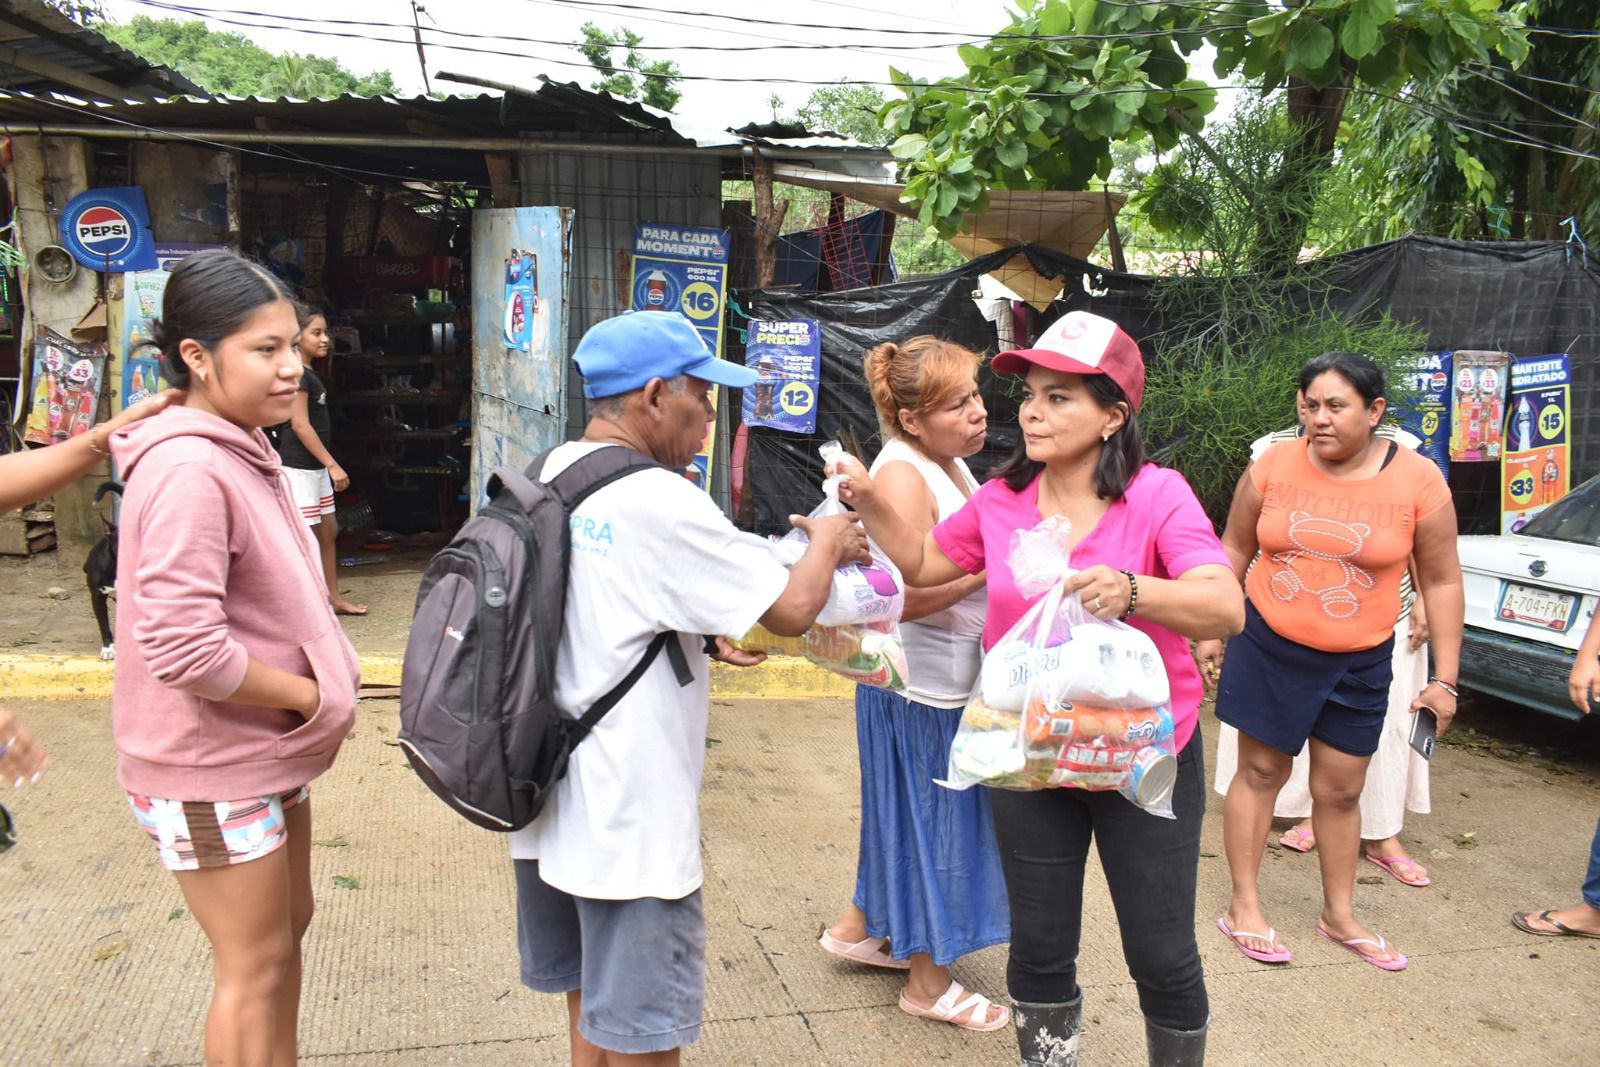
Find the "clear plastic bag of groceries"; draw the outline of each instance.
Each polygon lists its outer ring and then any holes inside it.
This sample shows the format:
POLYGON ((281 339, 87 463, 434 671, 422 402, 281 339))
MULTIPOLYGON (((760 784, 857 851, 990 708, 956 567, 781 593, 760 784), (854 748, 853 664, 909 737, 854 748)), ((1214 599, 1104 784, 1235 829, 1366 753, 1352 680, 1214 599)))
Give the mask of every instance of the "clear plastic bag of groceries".
MULTIPOLYGON (((899 571, 875 543, 868 542, 873 561, 870 565, 848 564, 836 568, 827 600, 814 625, 800 638, 780 638, 758 625, 733 643, 740 648, 776 655, 802 655, 816 664, 860 684, 897 691, 906 689, 907 665, 898 622, 904 609, 905 588, 899 571)), ((803 555, 809 540, 801 530, 794 529, 776 543, 775 550, 785 566, 793 567, 803 555)), ((821 518, 849 511, 838 499, 839 475, 823 482, 824 500, 811 513, 810 518, 821 518)), ((844 453, 838 442, 830 440, 819 448, 825 464, 844 453)))
POLYGON ((1084 609, 1078 595, 1064 593, 1063 582, 1071 576, 1069 526, 1064 519, 1054 518, 1013 536, 1009 563, 1024 596, 1044 594, 984 657, 979 690, 966 707, 951 750, 945 786, 962 789, 976 785, 1023 790, 1066 788, 1120 792, 1137 806, 1156 815, 1172 819, 1171 795, 1178 771, 1169 683, 1159 652, 1147 635, 1120 622, 1099 620, 1084 609))

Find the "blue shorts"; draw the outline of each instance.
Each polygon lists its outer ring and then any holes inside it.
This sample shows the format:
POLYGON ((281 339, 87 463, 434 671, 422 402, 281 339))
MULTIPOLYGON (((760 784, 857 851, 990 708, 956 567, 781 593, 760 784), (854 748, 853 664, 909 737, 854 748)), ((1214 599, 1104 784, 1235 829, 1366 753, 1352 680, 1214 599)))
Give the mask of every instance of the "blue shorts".
POLYGON ((665 1052, 697 1041, 705 1002, 706 928, 700 890, 674 902, 659 899, 599 900, 576 897, 549 886, 540 878, 537 860, 515 860, 522 983, 538 992, 560 994, 581 990, 582 1005, 577 1026, 583 1037, 600 1048, 625 1054, 665 1052))
POLYGON ((1298 755, 1311 736, 1351 756, 1367 757, 1376 752, 1384 723, 1392 677, 1393 635, 1374 649, 1336 653, 1312 649, 1276 634, 1247 600, 1245 629, 1228 643, 1216 699, 1217 718, 1253 738, 1291 756, 1298 755))

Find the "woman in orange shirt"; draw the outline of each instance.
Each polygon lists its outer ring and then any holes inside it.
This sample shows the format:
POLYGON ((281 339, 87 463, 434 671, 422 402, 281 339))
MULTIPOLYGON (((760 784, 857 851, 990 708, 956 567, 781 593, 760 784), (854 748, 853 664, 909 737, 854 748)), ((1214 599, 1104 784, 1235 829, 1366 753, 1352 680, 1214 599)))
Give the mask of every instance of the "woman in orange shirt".
POLYGON ((1236 491, 1223 542, 1248 595, 1245 631, 1230 642, 1217 694, 1217 717, 1239 730, 1239 766, 1224 804, 1224 842, 1233 882, 1232 901, 1217 926, 1248 958, 1286 964, 1292 956, 1264 915, 1256 884, 1275 799, 1300 748, 1310 745, 1310 785, 1325 901, 1315 931, 1384 970, 1402 970, 1407 957, 1355 919, 1352 897, 1360 848, 1359 800, 1368 763, 1379 742, 1391 679, 1392 632, 1408 557, 1415 555, 1432 635, 1436 673, 1412 705, 1434 710, 1442 733, 1454 715, 1464 605, 1451 495, 1436 465, 1374 433, 1386 409, 1384 373, 1365 356, 1331 352, 1309 362, 1300 373, 1308 431, 1304 437, 1276 445, 1248 470, 1236 491))

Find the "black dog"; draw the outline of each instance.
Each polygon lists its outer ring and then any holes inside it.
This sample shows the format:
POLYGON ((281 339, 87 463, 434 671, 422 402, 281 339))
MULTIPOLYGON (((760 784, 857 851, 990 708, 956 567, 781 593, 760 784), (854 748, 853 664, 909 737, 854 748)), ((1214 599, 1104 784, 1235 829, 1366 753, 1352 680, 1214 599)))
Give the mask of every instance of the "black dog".
MULTIPOLYGON (((113 513, 113 518, 105 521, 106 533, 91 549, 84 566, 93 609, 100 630, 102 641, 99 659, 109 661, 115 658, 114 638, 109 619, 107 599, 115 597, 118 544, 118 527, 113 513)), ((107 493, 116 493, 120 500, 124 486, 118 481, 112 480, 100 485, 94 496, 94 502, 97 506, 107 493)))

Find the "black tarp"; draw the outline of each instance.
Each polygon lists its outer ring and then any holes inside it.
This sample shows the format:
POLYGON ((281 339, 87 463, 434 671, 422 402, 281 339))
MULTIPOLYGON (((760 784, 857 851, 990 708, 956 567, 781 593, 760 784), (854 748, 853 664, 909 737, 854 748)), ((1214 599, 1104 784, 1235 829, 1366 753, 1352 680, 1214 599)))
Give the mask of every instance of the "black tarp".
MULTIPOLYGON (((1545 242, 1471 242, 1412 236, 1321 260, 1309 272, 1307 285, 1289 290, 1289 300, 1320 303, 1360 318, 1388 312, 1427 331, 1430 346, 1439 350, 1496 348, 1526 357, 1567 351, 1573 364, 1572 416, 1574 484, 1600 471, 1600 266, 1574 246, 1545 242)), ((932 332, 988 355, 996 349, 995 327, 983 318, 972 299, 978 277, 1022 251, 1038 273, 1065 280, 1064 295, 1036 326, 1067 310, 1086 309, 1120 322, 1152 356, 1151 338, 1164 328, 1149 294, 1156 278, 1111 271, 1062 254, 1030 246, 978 259, 944 275, 872 288, 824 294, 798 294, 776 290, 748 290, 735 295, 753 318, 813 318, 822 324, 823 354, 816 435, 804 436, 757 428, 750 429, 744 491, 752 495, 755 528, 782 528, 789 513, 807 511, 820 497, 817 445, 849 425, 866 442, 877 434, 876 422, 861 372, 861 354, 874 345, 932 332)), ((1451 479, 1464 529, 1484 533, 1498 527, 1499 464, 1452 464, 1451 479)), ((972 462, 980 474, 1015 443, 1016 405, 1008 394, 1015 386, 984 371, 979 380, 991 417, 990 448, 972 462)))

